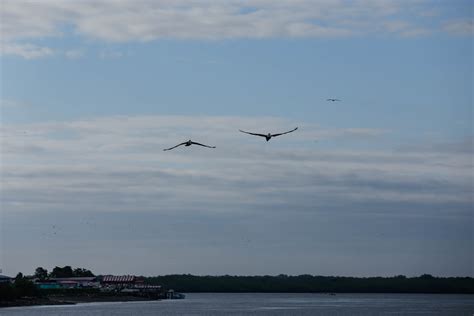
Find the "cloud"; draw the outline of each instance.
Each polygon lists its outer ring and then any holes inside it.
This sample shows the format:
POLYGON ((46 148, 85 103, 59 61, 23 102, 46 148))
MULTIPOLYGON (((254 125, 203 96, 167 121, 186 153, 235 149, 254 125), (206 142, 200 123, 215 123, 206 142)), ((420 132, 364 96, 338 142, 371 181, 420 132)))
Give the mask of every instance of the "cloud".
POLYGON ((78 59, 83 57, 85 53, 84 50, 78 49, 72 49, 64 52, 65 56, 69 59, 78 59))
POLYGON ((431 34, 433 33, 429 30, 425 28, 413 28, 411 29, 405 30, 401 32, 400 31, 400 36, 405 37, 417 37, 431 34))
POLYGON ((59 50, 44 46, 40 46, 28 43, 21 44, 15 43, 11 43, 7 42, 2 44, 1 49, 1 55, 13 55, 22 57, 26 59, 39 59, 44 58, 51 57, 55 55, 63 55, 69 59, 78 59, 83 57, 85 53, 82 49, 59 50))
POLYGON ((396 34, 403 37, 415 37, 430 34, 430 30, 418 26, 412 23, 405 21, 398 20, 394 21, 389 21, 385 23, 384 24, 385 29, 389 32, 396 34))
POLYGON ((385 25, 386 29, 391 32, 397 32, 404 31, 404 30, 412 28, 412 24, 405 21, 388 21, 390 22, 386 22, 385 25))
POLYGON ((470 19, 455 19, 457 20, 453 20, 446 22, 443 26, 443 30, 447 32, 448 33, 461 36, 466 35, 470 36, 474 35, 474 20, 470 19))
POLYGON ((7 43, 2 43, 1 50, 2 55, 17 55, 22 57, 26 59, 35 59, 47 57, 54 55, 54 50, 48 47, 42 46, 38 46, 33 44, 25 43, 27 44, 7 43))
POLYGON ((314 131, 319 135, 319 139, 332 139, 343 138, 347 139, 356 138, 365 138, 378 137, 390 132, 387 130, 367 128, 339 128, 337 129, 327 129, 314 131))
POLYGON ((51 267, 70 264, 71 259, 80 266, 85 264, 99 273, 126 273, 149 274, 172 273, 236 274, 301 273, 358 275, 431 273, 449 275, 465 275, 471 273, 469 261, 464 260, 472 247, 469 241, 472 213, 472 153, 452 144, 405 148, 401 150, 379 149, 340 149, 315 143, 313 139, 325 139, 328 144, 340 138, 355 137, 387 148, 387 131, 365 128, 326 128, 312 124, 273 117, 197 116, 114 116, 70 121, 1 126, 0 130, 2 151, 1 177, 2 183, 1 207, 5 237, 3 253, 8 253, 3 265, 7 271, 33 271, 37 265, 51 267), (238 128, 260 131, 284 131, 298 125, 298 132, 269 141, 239 133, 238 128), (216 146, 215 150, 198 147, 182 147, 166 153, 161 150, 189 138, 216 146), (104 257, 112 258, 119 263, 112 268, 104 262, 104 257), (35 265, 26 259, 25 253, 35 253, 35 265), (226 253, 227 262, 215 260, 226 253), (125 258, 142 258, 139 263, 125 258), (395 266, 392 259, 394 255, 399 259, 395 266))
MULTIPOLYGON (((156 116, 120 116, 77 121, 11 126, 2 128, 2 149, 3 155, 2 176, 3 204, 5 212, 38 211, 74 212, 84 209, 100 212, 132 212, 136 211, 175 212, 235 213, 253 211, 265 212, 285 208, 298 212, 304 212, 342 204, 341 209, 348 208, 353 204, 378 204, 388 206, 403 203, 410 205, 413 212, 420 206, 449 205, 453 208, 470 203, 470 155, 462 151, 450 151, 448 146, 444 152, 340 150, 318 148, 313 139, 336 139, 342 135, 371 138, 384 134, 374 129, 353 129, 329 130, 308 124, 302 124, 298 132, 267 143, 261 139, 237 133, 238 128, 260 130, 259 126, 265 126, 270 130, 281 131, 295 126, 295 122, 279 118, 156 116), (217 147, 216 151, 198 147, 180 148, 167 153, 161 150, 190 138, 217 147)), ((439 216, 444 214, 423 211, 424 216, 439 216)))
POLYGON ((437 8, 432 8, 420 12, 419 15, 423 17, 435 17, 440 15, 441 13, 439 9, 437 8))
POLYGON ((24 107, 29 106, 28 104, 22 101, 7 99, 0 99, 0 108, 20 108, 24 107))
POLYGON ((422 152, 427 152, 450 153, 463 153, 470 154, 474 153, 474 137, 471 136, 456 142, 433 143, 427 144, 426 143, 407 146, 400 148, 401 151, 422 152))
MULTIPOLYGON (((300 37, 311 38, 360 36, 374 34, 387 34, 403 36, 422 36, 432 32, 423 23, 413 19, 413 13, 417 13, 427 19, 433 19, 435 24, 441 21, 442 16, 428 14, 434 10, 429 3, 422 1, 370 1, 366 0, 352 1, 311 1, 307 0, 295 1, 288 0, 280 1, 252 0, 243 2, 234 0, 224 2, 207 0, 201 1, 168 0, 154 1, 141 0, 133 1, 59 1, 55 0, 33 1, 3 0, 2 5, 2 20, 1 26, 2 41, 16 48, 11 47, 8 51, 27 58, 33 56, 46 55, 50 52, 45 48, 35 54, 30 52, 34 47, 18 47, 17 41, 41 39, 68 35, 64 27, 71 27, 73 35, 109 42, 147 42, 160 39, 188 39, 213 40, 243 38, 255 38, 300 37)), ((464 34, 471 32, 472 20, 460 20, 447 23, 443 29, 449 33, 464 34)))
MULTIPOLYGON (((426 1, 371 1, 367 0, 349 1, 312 1, 306 0, 296 1, 286 0, 282 1, 252 0, 243 2, 235 0, 222 2, 209 0, 199 1, 149 1, 145 0, 129 1, 68 1, 46 0, 41 2, 24 0, 3 0, 2 5, 2 22, 0 26, 1 40, 5 48, 3 53, 17 55, 28 59, 50 56, 54 52, 51 48, 39 46, 34 41, 52 37, 59 38, 71 35, 108 42, 148 42, 161 39, 203 40, 281 38, 316 38, 364 36, 378 34, 405 37, 417 37, 432 34, 438 29, 450 34, 463 35, 472 34, 472 19, 464 18, 443 23, 444 16, 442 11, 426 1), (413 14, 423 16, 423 20, 413 19, 413 14)), ((71 55, 71 51, 65 51, 66 56, 71 55)))
POLYGON ((124 57, 126 55, 124 52, 115 50, 103 50, 99 52, 99 57, 102 59, 116 59, 124 57))

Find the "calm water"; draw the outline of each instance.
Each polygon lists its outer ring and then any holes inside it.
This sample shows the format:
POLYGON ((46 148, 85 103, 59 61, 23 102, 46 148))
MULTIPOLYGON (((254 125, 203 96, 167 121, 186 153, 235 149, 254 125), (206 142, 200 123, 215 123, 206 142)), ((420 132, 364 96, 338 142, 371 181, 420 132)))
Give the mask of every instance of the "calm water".
POLYGON ((187 294, 186 300, 143 302, 109 303, 99 303, 81 304, 73 306, 43 306, 0 309, 0 315, 46 315, 50 316, 63 315, 187 315, 470 315, 474 315, 474 295, 430 295, 408 294, 340 294, 333 296, 321 294, 207 294, 187 294))

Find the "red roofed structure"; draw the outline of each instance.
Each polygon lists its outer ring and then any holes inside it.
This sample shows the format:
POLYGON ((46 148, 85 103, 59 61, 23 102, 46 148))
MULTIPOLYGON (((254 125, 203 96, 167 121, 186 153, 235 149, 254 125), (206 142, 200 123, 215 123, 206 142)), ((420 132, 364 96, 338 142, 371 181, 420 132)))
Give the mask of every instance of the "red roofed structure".
POLYGON ((109 286, 115 288, 126 288, 133 287, 140 284, 140 285, 143 284, 144 280, 142 278, 130 275, 117 276, 111 275, 106 275, 102 277, 101 284, 104 286, 109 286))
POLYGON ((117 276, 111 275, 107 275, 102 278, 102 282, 105 283, 127 283, 134 282, 136 279, 136 277, 131 275, 117 276))

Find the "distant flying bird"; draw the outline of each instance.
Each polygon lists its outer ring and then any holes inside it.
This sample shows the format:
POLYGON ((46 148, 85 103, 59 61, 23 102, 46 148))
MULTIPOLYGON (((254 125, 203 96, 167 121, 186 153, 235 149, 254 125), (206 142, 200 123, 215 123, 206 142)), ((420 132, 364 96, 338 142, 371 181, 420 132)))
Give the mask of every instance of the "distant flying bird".
POLYGON ((332 98, 328 98, 327 101, 336 102, 336 101, 340 101, 342 100, 332 98))
POLYGON ((217 148, 214 146, 210 146, 188 140, 188 141, 182 143, 177 145, 170 148, 164 149, 164 151, 166 151, 171 150, 175 148, 183 145, 186 146, 197 145, 209 148, 217 148))
POLYGON ((256 136, 264 137, 265 138, 267 142, 273 137, 274 137, 290 133, 295 131, 299 128, 297 127, 292 130, 286 132, 274 134, 269 133, 267 134, 263 134, 247 132, 242 130, 239 130, 240 132, 256 136))

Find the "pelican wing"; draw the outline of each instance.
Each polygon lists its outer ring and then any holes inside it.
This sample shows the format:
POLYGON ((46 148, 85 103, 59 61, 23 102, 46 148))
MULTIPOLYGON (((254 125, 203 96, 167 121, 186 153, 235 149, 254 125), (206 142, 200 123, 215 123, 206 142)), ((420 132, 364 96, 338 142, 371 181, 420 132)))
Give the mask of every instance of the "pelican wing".
POLYGON ((267 135, 263 134, 255 133, 247 132, 239 129, 240 132, 256 136, 265 137, 267 137, 267 135))
POLYGON ((168 151, 180 146, 184 145, 188 142, 184 142, 182 143, 177 145, 166 149, 162 149, 165 151, 168 151))
POLYGON ((217 148, 214 146, 210 146, 199 143, 192 141, 191 143, 195 145, 197 145, 209 148, 217 148))
POLYGON ((276 134, 272 134, 273 138, 274 137, 290 133, 295 131, 299 128, 297 127, 292 130, 285 132, 276 134))

